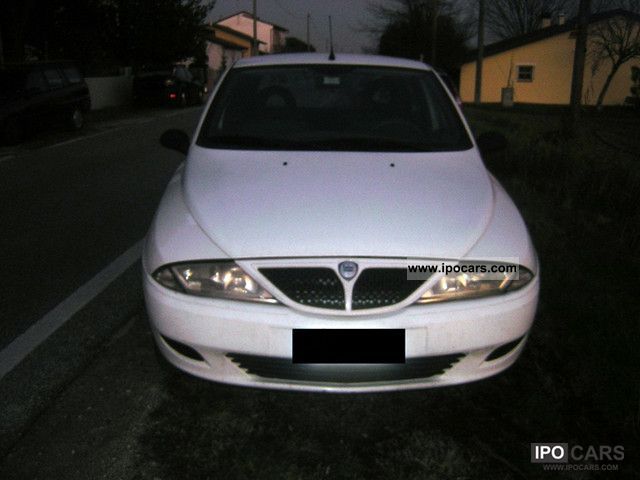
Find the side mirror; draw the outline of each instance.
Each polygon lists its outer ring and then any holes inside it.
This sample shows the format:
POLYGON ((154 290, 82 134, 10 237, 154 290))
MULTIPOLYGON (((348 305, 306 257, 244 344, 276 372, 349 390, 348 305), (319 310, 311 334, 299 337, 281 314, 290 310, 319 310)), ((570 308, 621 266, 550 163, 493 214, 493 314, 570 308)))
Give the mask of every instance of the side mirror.
POLYGON ((505 150, 508 144, 507 139, 501 133, 495 132, 487 132, 480 135, 477 140, 477 144, 480 151, 482 155, 494 153, 500 151, 505 150))
POLYGON ((186 155, 189 149, 190 143, 191 142, 189 137, 184 131, 176 129, 169 129, 162 134, 160 138, 160 144, 166 148, 170 149, 175 150, 186 155))

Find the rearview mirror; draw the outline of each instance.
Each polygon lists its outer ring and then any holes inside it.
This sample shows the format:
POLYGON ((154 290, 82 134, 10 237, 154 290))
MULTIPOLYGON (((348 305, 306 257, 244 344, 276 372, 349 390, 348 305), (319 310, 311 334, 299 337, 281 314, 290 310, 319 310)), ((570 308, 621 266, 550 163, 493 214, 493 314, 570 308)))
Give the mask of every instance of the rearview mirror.
POLYGON ((477 142, 478 147, 482 155, 493 153, 500 151, 505 150, 508 144, 507 139, 501 133, 495 132, 485 132, 478 137, 477 142))
POLYGON ((160 144, 166 148, 170 149, 175 150, 186 155, 188 153, 189 147, 191 142, 189 136, 184 131, 177 129, 169 129, 162 134, 160 138, 160 144))

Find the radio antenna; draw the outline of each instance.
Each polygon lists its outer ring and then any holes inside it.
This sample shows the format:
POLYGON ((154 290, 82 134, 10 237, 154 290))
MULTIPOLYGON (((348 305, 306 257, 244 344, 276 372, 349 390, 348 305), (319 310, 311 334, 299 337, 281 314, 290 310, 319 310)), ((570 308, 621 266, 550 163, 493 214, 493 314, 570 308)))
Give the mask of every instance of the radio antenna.
POLYGON ((330 47, 329 60, 331 61, 335 60, 334 45, 333 45, 332 24, 332 18, 330 14, 329 17, 329 29, 330 47))

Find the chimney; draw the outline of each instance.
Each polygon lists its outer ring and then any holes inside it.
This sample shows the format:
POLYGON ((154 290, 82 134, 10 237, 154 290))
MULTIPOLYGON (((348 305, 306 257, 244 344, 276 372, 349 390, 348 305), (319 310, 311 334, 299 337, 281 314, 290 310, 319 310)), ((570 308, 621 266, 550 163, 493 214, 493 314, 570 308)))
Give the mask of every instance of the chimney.
POLYGON ((541 28, 547 28, 551 26, 551 16, 550 14, 545 12, 541 16, 541 28))
POLYGON ((558 12, 558 25, 564 25, 566 21, 566 15, 564 12, 560 12, 559 14, 558 12))

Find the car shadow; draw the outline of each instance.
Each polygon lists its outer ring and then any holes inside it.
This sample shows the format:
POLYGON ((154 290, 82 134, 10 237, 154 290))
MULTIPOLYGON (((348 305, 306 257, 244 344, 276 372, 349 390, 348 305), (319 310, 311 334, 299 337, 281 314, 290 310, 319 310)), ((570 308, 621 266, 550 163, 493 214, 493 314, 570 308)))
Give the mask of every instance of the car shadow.
POLYGON ((165 399, 150 416, 146 430, 139 439, 142 455, 140 471, 166 478, 249 478, 468 478, 472 479, 529 477, 544 473, 529 463, 530 443, 550 438, 569 439, 583 411, 573 403, 549 404, 547 389, 556 387, 541 384, 540 371, 525 368, 531 356, 526 353, 519 363, 504 374, 478 383, 417 391, 367 394, 334 394, 275 391, 221 385, 188 376, 170 368, 165 373, 165 399), (149 471, 148 465, 158 466, 149 471))

